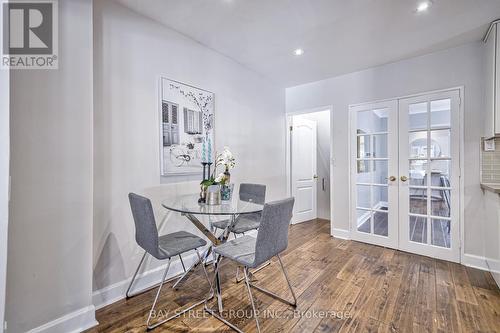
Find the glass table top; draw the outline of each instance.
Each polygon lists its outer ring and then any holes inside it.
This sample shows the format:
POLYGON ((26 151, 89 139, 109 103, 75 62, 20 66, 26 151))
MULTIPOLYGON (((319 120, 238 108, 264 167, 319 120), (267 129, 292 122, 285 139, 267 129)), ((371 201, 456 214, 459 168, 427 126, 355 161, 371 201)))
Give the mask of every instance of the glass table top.
POLYGON ((263 209, 263 205, 241 200, 236 196, 233 197, 231 201, 224 201, 219 205, 209 205, 202 203, 198 203, 199 194, 193 194, 191 195, 185 195, 167 199, 162 202, 162 206, 167 209, 178 212, 195 215, 234 215, 247 214, 261 212, 263 209))

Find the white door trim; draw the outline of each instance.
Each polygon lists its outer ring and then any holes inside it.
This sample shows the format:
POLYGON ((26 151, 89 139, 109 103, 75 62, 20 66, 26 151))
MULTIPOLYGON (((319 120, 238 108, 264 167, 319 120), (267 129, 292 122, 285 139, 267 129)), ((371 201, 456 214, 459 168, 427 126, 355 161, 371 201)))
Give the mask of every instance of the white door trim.
POLYGON ((333 113, 333 105, 326 105, 317 107, 287 112, 285 115, 285 154, 286 184, 287 196, 290 197, 292 192, 291 181, 291 145, 290 136, 291 116, 312 113, 323 111, 329 111, 330 115, 330 234, 333 235, 334 226, 333 225, 334 196, 333 192, 334 180, 334 167, 335 161, 333 151, 333 126, 334 122, 333 113))
MULTIPOLYGON (((456 90, 459 90, 459 100, 460 98, 459 107, 460 118, 459 125, 459 134, 460 138, 459 147, 459 157, 460 179, 459 184, 460 188, 459 199, 460 204, 459 215, 460 262, 463 263, 465 259, 465 254, 464 217, 465 214, 464 209, 464 187, 465 189, 464 180, 464 172, 465 132, 464 120, 465 118, 465 90, 464 86, 456 86, 456 87, 427 91, 419 93, 400 96, 359 103, 348 104, 348 108, 369 104, 394 100, 397 100, 431 94, 456 90)), ((351 209, 349 209, 349 234, 351 234, 353 219, 351 209)), ((351 184, 351 165, 349 164, 348 184, 351 184)), ((349 198, 349 207, 352 207, 352 200, 350 195, 349 198)), ((350 154, 352 148, 349 140, 348 139, 349 145, 348 149, 350 154)), ((349 116, 349 120, 348 124, 350 130, 352 126, 349 116)))

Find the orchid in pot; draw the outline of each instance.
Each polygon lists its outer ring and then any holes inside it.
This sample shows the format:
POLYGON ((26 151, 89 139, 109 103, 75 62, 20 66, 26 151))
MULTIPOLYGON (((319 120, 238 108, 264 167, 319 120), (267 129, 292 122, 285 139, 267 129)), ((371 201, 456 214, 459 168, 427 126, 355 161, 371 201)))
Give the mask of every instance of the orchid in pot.
POLYGON ((230 183, 230 175, 229 170, 235 167, 235 159, 228 147, 224 147, 224 148, 223 152, 217 155, 216 156, 216 163, 215 168, 216 170, 218 166, 223 166, 225 170, 222 174, 218 174, 220 176, 224 175, 224 178, 227 183, 230 183))
POLYGON ((224 150, 220 153, 216 155, 214 171, 213 172, 208 179, 202 181, 201 184, 205 189, 212 185, 221 185, 221 195, 223 200, 229 200, 231 196, 232 188, 230 181, 230 174, 229 170, 233 168, 236 164, 235 159, 232 153, 228 147, 224 147, 224 150), (224 171, 217 174, 218 167, 223 167, 224 171))

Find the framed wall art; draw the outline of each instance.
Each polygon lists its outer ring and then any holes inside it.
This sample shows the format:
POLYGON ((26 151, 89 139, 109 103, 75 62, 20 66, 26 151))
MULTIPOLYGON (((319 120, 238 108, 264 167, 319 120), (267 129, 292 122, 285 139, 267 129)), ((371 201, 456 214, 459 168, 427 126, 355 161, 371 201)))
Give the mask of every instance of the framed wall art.
POLYGON ((160 77, 160 148, 161 176, 196 174, 202 174, 202 162, 211 162, 215 157, 214 146, 214 93, 176 81, 160 77))

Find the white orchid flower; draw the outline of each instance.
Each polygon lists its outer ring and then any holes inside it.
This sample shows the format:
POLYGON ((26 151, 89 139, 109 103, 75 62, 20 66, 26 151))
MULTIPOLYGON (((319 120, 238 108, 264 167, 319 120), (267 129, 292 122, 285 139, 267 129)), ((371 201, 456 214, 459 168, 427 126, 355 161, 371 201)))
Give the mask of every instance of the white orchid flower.
POLYGON ((234 168, 235 164, 235 159, 233 155, 227 146, 225 146, 223 150, 220 154, 217 155, 216 162, 216 166, 222 165, 224 166, 228 169, 230 168, 234 168))
POLYGON ((224 178, 225 180, 225 176, 224 173, 220 173, 215 179, 215 182, 219 183, 223 181, 224 178))

